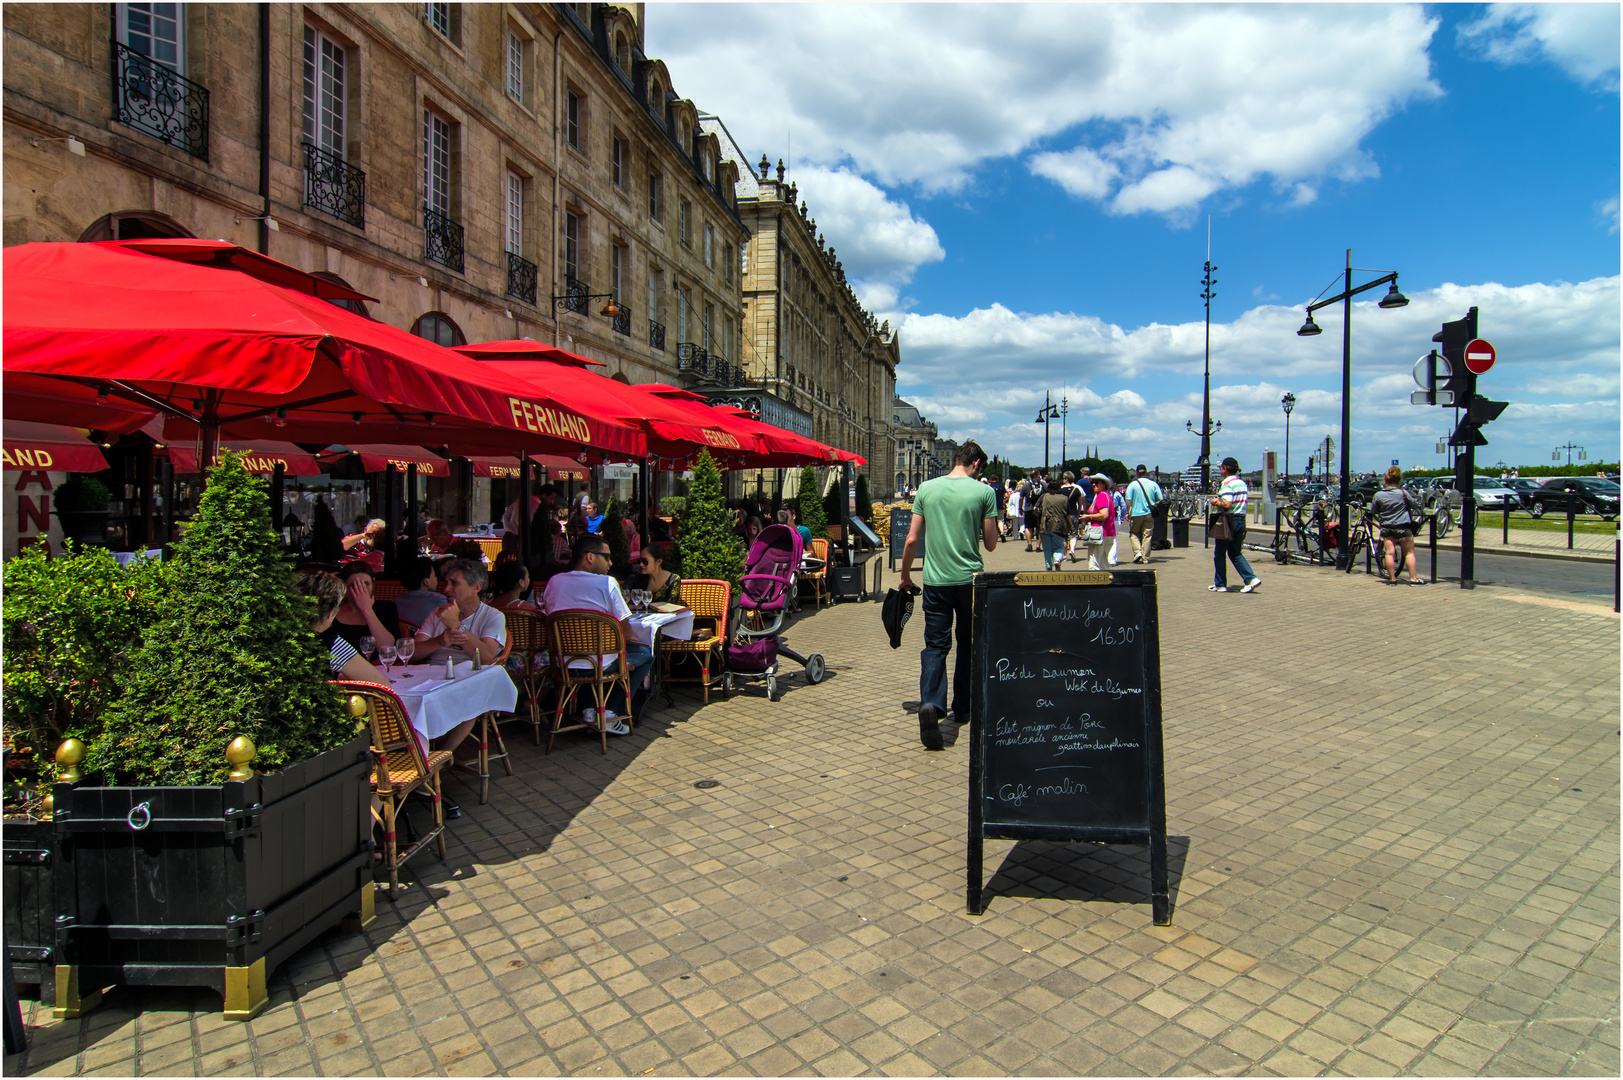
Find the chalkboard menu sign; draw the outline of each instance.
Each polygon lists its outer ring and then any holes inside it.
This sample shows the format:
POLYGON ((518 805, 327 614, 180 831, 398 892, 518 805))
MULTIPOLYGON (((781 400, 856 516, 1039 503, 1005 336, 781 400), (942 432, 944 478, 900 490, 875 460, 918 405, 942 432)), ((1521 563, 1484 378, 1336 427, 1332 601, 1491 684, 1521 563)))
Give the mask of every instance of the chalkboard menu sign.
MULTIPOLYGON (((895 564, 901 559, 913 516, 912 510, 897 507, 890 510, 889 562, 891 569, 895 570, 895 564)), ((922 560, 924 553, 926 537, 921 536, 915 554, 916 559, 922 560)))
POLYGON ((1171 913, 1167 863, 1156 587, 1153 571, 1001 573, 977 575, 973 592, 974 689, 970 779, 968 911, 982 911, 982 840, 999 839, 1148 844, 1150 848, 1152 913, 1156 925, 1170 925, 1171 913))

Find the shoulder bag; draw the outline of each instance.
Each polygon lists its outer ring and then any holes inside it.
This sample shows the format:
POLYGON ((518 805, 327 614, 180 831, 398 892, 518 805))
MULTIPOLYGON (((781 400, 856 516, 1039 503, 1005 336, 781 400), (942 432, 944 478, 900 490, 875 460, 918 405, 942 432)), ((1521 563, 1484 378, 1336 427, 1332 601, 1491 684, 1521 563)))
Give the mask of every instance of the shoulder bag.
POLYGON ((1232 540, 1234 535, 1232 517, 1229 511, 1218 508, 1217 513, 1209 519, 1207 527, 1207 534, 1210 539, 1219 540, 1232 540))

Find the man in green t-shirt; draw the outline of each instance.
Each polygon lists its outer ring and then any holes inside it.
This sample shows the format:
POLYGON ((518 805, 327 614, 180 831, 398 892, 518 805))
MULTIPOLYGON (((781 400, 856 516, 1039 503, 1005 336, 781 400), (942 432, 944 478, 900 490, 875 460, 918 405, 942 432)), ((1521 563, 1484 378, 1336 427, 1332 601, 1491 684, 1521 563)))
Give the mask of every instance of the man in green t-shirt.
POLYGON ((968 723, 971 699, 970 674, 972 580, 983 568, 978 545, 992 552, 999 541, 995 494, 977 479, 987 457, 977 442, 969 441, 958 448, 951 473, 921 484, 914 499, 912 522, 903 550, 900 586, 905 591, 913 589, 911 566, 920 541, 924 538, 927 521, 931 523, 923 560, 923 604, 925 623, 925 646, 921 654, 919 723, 921 743, 929 750, 943 750, 939 721, 947 712, 945 677, 947 657, 953 643, 955 618, 958 655, 953 677, 952 714, 959 723, 968 723))

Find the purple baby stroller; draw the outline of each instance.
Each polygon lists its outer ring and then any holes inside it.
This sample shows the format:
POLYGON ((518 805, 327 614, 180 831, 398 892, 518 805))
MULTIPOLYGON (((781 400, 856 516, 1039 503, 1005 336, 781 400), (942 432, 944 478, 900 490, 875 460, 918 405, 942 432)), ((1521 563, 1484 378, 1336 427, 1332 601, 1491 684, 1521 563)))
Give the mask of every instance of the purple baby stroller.
POLYGON ((777 661, 781 654, 803 665, 809 683, 816 684, 824 678, 825 664, 821 654, 801 655, 788 648, 777 638, 794 599, 795 577, 803 557, 800 532, 785 525, 769 525, 758 534, 747 555, 746 572, 742 578, 738 607, 730 614, 723 677, 724 692, 745 681, 764 679, 769 700, 778 700, 777 661))

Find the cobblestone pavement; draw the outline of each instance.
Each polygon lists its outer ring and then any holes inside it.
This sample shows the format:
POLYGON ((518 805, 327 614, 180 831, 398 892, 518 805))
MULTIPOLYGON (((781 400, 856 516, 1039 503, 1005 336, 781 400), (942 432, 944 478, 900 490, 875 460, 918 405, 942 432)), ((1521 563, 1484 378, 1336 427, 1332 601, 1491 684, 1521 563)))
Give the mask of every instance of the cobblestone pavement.
MULTIPOLYGON (((902 700, 915 698, 922 617, 896 652, 885 646, 876 604, 846 604, 801 618, 787 640, 828 657, 831 678, 814 688, 796 678, 776 705, 757 688, 699 710, 685 697, 600 755, 594 742, 567 739, 550 758, 515 735, 516 775, 496 777, 487 807, 465 788, 448 860, 414 865, 411 884, 365 935, 328 934, 273 975, 270 1008, 249 1024, 225 1022, 208 991, 116 991, 82 1021, 54 1022, 37 1006, 27 1013, 33 1049, 4 1063, 12 1074, 1148 1074, 1619 1074, 1619 622, 1606 606, 1513 593, 1382 586, 1364 576, 1260 563, 1265 585, 1253 595, 1208 593, 1209 561, 1198 547, 1158 557, 1175 925, 1152 926, 1143 849, 988 841, 989 911, 978 919, 963 912, 968 733, 948 728, 945 752, 924 752, 902 700)), ((1017 542, 992 555, 990 569, 1036 568, 1017 542)))

